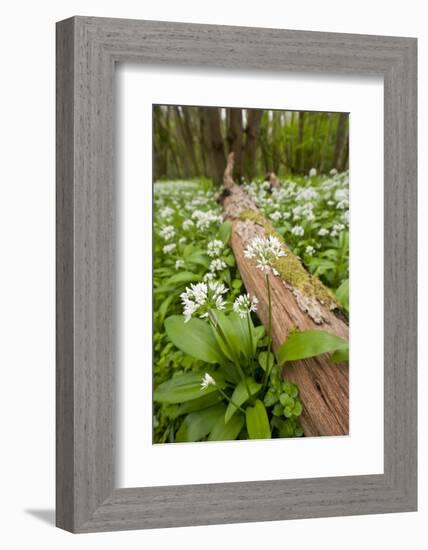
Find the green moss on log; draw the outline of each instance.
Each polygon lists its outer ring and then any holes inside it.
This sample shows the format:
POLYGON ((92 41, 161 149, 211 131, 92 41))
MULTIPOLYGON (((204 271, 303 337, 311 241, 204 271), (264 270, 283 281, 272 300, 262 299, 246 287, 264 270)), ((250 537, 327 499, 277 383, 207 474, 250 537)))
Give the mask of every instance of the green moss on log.
POLYGON ((283 280, 306 296, 315 297, 322 304, 330 309, 341 308, 333 293, 315 276, 309 273, 302 264, 300 259, 296 256, 292 252, 285 242, 283 238, 263 216, 258 212, 250 210, 245 210, 239 215, 242 221, 248 220, 262 227, 266 236, 272 235, 278 238, 281 242, 287 255, 276 260, 274 266, 279 273, 283 280))

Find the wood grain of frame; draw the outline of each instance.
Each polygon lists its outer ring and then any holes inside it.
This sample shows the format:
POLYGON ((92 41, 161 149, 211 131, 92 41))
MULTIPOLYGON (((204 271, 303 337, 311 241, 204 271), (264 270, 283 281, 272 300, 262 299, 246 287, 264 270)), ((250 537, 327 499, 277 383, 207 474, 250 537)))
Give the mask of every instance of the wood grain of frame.
POLYGON ((341 34, 99 18, 75 17, 57 23, 57 490, 57 526, 73 532, 84 532, 291 519, 330 516, 412 511, 417 507, 416 245, 416 162, 417 158, 416 39, 410 38, 341 34), (384 253, 384 473, 377 475, 120 489, 114 487, 115 453, 115 204, 114 159, 114 71, 116 62, 133 62, 145 65, 155 64, 281 72, 289 71, 383 76, 384 82, 384 253))

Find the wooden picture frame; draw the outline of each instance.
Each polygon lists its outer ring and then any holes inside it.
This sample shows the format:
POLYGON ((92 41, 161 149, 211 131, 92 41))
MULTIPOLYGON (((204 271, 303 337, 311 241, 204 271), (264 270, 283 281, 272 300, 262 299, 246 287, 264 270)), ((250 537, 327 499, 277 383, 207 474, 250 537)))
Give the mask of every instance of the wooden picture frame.
POLYGON ((343 34, 82 17, 75 17, 57 23, 57 490, 57 526, 73 532, 85 532, 292 519, 328 516, 414 511, 417 505, 416 245, 417 76, 416 39, 410 38, 343 34), (115 209, 113 104, 114 100, 114 71, 117 62, 255 70, 290 71, 382 76, 384 80, 384 247, 385 253, 384 290, 384 473, 378 475, 118 489, 114 487, 115 447, 114 395, 115 391, 115 209))

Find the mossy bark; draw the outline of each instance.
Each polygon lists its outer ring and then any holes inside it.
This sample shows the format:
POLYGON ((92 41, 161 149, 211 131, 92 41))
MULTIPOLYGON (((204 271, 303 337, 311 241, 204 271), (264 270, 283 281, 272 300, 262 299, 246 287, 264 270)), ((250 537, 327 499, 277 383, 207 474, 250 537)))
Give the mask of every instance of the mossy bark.
MULTIPOLYGON (((233 155, 228 158, 228 164, 224 176, 225 191, 221 198, 224 210, 224 216, 232 222, 231 246, 242 278, 247 291, 258 298, 259 304, 257 313, 264 326, 268 324, 268 298, 264 275, 244 253, 246 246, 254 237, 275 234, 282 242, 288 256, 279 259, 275 266, 280 276, 270 276, 272 299, 273 337, 273 346, 276 350, 287 338, 290 331, 315 329, 328 331, 348 340, 348 324, 333 293, 323 285, 320 280, 306 271, 299 258, 293 255, 282 238, 262 215, 256 206, 243 189, 235 184, 231 176, 233 172, 233 155)), ((332 365, 326 355, 321 357, 288 363, 284 368, 284 378, 298 384, 303 407, 302 426, 306 436, 346 435, 349 431, 349 380, 347 364, 332 365)))

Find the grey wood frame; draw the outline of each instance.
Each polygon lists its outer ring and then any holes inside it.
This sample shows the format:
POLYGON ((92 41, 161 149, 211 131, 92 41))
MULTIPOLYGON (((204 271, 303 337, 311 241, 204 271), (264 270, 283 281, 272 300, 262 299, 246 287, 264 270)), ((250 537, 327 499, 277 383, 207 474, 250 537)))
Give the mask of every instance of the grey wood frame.
POLYGON ((57 526, 73 532, 86 532, 378 513, 413 511, 417 508, 416 235, 417 86, 416 39, 193 24, 79 17, 57 23, 57 447, 57 526), (114 158, 114 68, 116 62, 126 62, 265 71, 333 72, 341 74, 381 75, 384 79, 385 284, 384 417, 384 474, 377 475, 182 486, 116 489, 114 485, 115 436, 114 407, 115 329, 114 325, 115 267, 115 215, 114 158))

